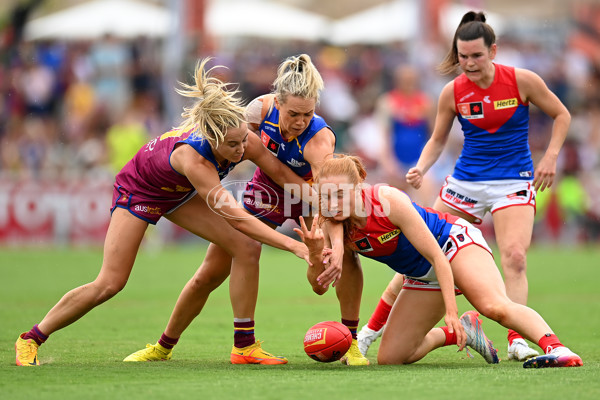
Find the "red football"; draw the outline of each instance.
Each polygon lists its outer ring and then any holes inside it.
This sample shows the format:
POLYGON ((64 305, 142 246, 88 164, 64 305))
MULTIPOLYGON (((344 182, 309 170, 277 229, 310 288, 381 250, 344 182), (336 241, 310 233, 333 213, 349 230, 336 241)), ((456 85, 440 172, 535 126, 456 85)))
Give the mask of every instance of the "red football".
POLYGON ((332 362, 340 359, 348 350, 352 342, 352 336, 350 331, 346 326, 339 322, 333 321, 324 321, 312 326, 307 332, 304 339, 304 349, 307 355, 313 359, 320 362, 332 362))

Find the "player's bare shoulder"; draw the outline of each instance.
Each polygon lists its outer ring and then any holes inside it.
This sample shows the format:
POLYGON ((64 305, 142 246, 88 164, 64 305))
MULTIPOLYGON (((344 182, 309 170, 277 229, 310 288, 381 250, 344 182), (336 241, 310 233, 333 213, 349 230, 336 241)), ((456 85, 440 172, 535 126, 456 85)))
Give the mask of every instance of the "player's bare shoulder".
POLYGON ((454 79, 445 85, 442 90, 439 96, 439 100, 438 107, 440 110, 447 109, 451 109, 453 112, 455 108, 454 87, 454 79))
POLYGON ((260 124, 267 114, 269 110, 273 105, 275 94, 267 94, 258 97, 253 100, 246 106, 246 110, 245 114, 249 129, 257 134, 260 124))

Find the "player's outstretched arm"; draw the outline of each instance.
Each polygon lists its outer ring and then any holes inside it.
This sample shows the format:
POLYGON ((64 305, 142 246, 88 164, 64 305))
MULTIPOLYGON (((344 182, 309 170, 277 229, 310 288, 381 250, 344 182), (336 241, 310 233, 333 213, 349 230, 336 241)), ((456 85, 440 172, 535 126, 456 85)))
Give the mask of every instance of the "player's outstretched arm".
POLYGON ((199 195, 213 211, 220 215, 234 228, 262 243, 291 252, 308 262, 308 249, 304 244, 272 229, 245 211, 231 194, 222 186, 215 168, 211 163, 201 156, 190 146, 181 146, 173 152, 171 160, 173 167, 179 172, 185 175, 197 191, 199 195))

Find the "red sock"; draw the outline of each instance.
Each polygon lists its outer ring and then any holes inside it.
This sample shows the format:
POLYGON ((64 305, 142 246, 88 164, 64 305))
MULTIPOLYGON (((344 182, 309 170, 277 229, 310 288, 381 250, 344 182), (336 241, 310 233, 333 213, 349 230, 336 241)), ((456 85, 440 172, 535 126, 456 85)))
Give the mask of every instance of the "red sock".
POLYGON ((39 324, 35 324, 30 331, 22 335, 21 338, 25 340, 30 339, 32 339, 39 345, 43 344, 48 338, 48 335, 46 335, 39 330, 38 325, 39 324))
POLYGON ((158 342, 161 346, 167 349, 172 349, 177 343, 179 339, 180 338, 172 338, 163 333, 161 337, 158 342))
POLYGON ((350 330, 353 339, 357 339, 357 330, 359 322, 359 320, 347 320, 342 318, 341 322, 350 330))
POLYGON ((508 342, 509 346, 513 344, 511 343, 516 339, 524 339, 520 334, 515 331, 511 329, 509 329, 507 339, 508 337, 508 342))
POLYGON ((547 333, 538 341, 538 344, 544 352, 546 354, 550 353, 554 348, 560 347, 564 347, 564 345, 560 342, 558 338, 555 334, 547 333))
POLYGON ((457 344, 457 339, 456 332, 450 333, 448 328, 447 326, 444 326, 440 327, 444 333, 446 337, 445 341, 443 346, 454 345, 452 344, 457 344))
POLYGON ((386 323, 392 307, 392 305, 388 304, 381 298, 375 310, 371 316, 368 322, 367 326, 371 329, 375 331, 379 331, 386 323))

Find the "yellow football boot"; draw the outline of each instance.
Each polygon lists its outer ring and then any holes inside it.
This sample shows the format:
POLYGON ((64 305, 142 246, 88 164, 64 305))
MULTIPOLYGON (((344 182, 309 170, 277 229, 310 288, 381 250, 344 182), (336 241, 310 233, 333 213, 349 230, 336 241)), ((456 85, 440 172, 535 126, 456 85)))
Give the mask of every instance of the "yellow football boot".
POLYGON ((28 339, 26 340, 21 337, 26 333, 20 335, 15 344, 16 358, 16 364, 19 366, 39 366, 39 361, 37 357, 37 353, 39 346, 33 339, 28 339))
POLYGON ((146 344, 146 348, 133 353, 126 357, 123 361, 126 362, 159 361, 166 361, 171 359, 172 355, 173 349, 167 349, 158 343, 154 345, 150 344, 146 344))
POLYGON ((353 339, 350 347, 347 353, 339 360, 344 364, 354 366, 362 366, 370 364, 369 360, 361 353, 359 349, 357 340, 353 339))

